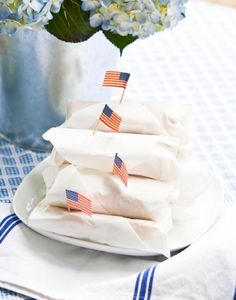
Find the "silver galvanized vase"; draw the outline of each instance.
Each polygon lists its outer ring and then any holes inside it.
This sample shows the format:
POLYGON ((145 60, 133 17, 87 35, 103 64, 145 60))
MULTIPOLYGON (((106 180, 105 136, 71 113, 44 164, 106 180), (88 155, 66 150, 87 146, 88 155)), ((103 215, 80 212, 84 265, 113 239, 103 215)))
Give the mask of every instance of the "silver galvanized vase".
POLYGON ((71 100, 95 100, 100 101, 109 98, 109 90, 102 88, 102 82, 105 70, 111 69, 115 67, 119 54, 117 50, 107 42, 105 38, 99 33, 95 35, 89 40, 83 43, 77 44, 65 43, 58 40, 45 31, 35 32, 28 30, 18 32, 12 37, 0 36, 0 134, 12 142, 19 145, 30 149, 42 151, 48 151, 52 148, 49 143, 44 141, 41 137, 44 132, 50 127, 58 125, 65 120, 66 104, 71 100))

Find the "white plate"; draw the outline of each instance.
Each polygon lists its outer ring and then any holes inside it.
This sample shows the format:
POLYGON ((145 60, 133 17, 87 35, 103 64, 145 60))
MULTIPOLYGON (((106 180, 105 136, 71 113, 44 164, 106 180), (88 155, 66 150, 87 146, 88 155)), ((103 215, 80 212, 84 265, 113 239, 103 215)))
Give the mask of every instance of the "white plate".
MULTIPOLYGON (((16 214, 22 221, 24 223, 35 231, 49 238, 66 243, 78 246, 96 250, 125 255, 142 256, 148 256, 157 255, 157 253, 132 249, 119 248, 106 245, 89 242, 65 236, 63 236, 34 228, 28 225, 28 217, 33 208, 42 200, 45 195, 45 185, 41 174, 43 170, 48 164, 46 159, 35 167, 25 178, 18 189, 13 200, 13 208, 16 214)), ((189 245, 207 231, 214 222, 220 210, 223 197, 223 190, 221 182, 212 175, 211 176, 211 182, 207 190, 204 191, 196 200, 196 204, 194 207, 194 211, 200 218, 188 219, 189 220, 179 222, 175 221, 172 230, 169 232, 168 237, 169 246, 171 251, 175 251, 183 248, 189 245)))

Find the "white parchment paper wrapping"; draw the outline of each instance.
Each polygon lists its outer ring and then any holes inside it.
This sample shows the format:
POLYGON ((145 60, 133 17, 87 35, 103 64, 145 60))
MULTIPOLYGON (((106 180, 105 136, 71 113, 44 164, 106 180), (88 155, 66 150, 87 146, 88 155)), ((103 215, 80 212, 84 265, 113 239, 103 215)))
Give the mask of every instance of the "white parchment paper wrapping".
MULTIPOLYGON (((186 143, 189 139, 191 134, 192 122, 191 106, 189 104, 171 103, 163 103, 149 101, 143 102, 132 101, 129 99, 125 99, 121 104, 118 102, 109 102, 109 106, 122 117, 122 122, 119 131, 120 132, 144 134, 163 135, 175 137, 179 139, 182 144, 186 143)), ((96 122, 104 107, 105 103, 97 102, 77 101, 72 103, 73 112, 70 112, 71 117, 62 125, 63 127, 83 129, 94 129, 96 122)), ((100 131, 110 131, 112 130, 100 122, 98 129, 100 131)))
MULTIPOLYGON (((65 194, 66 189, 78 192, 87 197, 92 201, 92 206, 93 212, 102 214, 113 215, 146 220, 152 220, 161 221, 164 216, 169 212, 170 205, 175 202, 178 196, 178 191, 173 182, 163 182, 147 178, 133 176, 129 176, 129 186, 127 189, 119 178, 112 174, 99 171, 95 171, 90 169, 79 169, 72 165, 68 164, 61 167, 52 185, 49 185, 45 196, 44 203, 54 206, 67 208, 67 204, 65 194)), ((50 166, 43 173, 46 184, 51 182, 48 177, 50 166)))
MULTIPOLYGON (((69 212, 65 209, 56 207, 49 206, 42 201, 32 212, 28 221, 29 225, 38 228, 51 232, 80 239, 86 241, 91 241, 96 243, 109 245, 111 246, 132 249, 150 251, 163 254, 168 257, 170 253, 168 247, 167 234, 161 231, 158 222, 143 220, 130 219, 122 217, 98 214, 93 214, 92 218, 78 211, 69 212)), ((166 216, 166 223, 168 223, 170 219, 170 211, 166 216)))
POLYGON ((82 168, 89 168, 106 172, 112 172, 115 153, 118 153, 125 163, 129 174, 134 175, 145 176, 151 178, 162 180, 168 180, 176 177, 178 170, 178 165, 176 157, 176 153, 178 149, 179 143, 177 139, 167 136, 143 135, 124 133, 97 132, 93 136, 93 131, 87 130, 63 128, 52 128, 43 135, 44 138, 52 143, 58 153, 68 162, 82 168))

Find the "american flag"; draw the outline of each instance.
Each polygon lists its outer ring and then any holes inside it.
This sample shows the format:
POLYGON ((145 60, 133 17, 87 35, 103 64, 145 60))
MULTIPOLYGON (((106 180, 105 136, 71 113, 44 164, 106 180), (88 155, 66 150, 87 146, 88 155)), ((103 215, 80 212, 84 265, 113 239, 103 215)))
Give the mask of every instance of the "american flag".
POLYGON ((119 157, 117 153, 115 155, 113 170, 113 173, 118 176, 119 176, 123 183, 127 186, 128 180, 128 173, 125 165, 121 158, 119 157))
POLYGON ((80 210, 90 216, 92 215, 92 204, 91 200, 76 192, 70 190, 66 190, 66 195, 67 203, 68 207, 76 210, 80 210))
POLYGON ((99 119, 109 127, 115 131, 118 131, 121 121, 121 117, 117 114, 106 104, 99 119))
POLYGON ((103 83, 103 86, 114 87, 126 88, 128 80, 129 80, 130 74, 128 73, 113 71, 106 71, 103 83))

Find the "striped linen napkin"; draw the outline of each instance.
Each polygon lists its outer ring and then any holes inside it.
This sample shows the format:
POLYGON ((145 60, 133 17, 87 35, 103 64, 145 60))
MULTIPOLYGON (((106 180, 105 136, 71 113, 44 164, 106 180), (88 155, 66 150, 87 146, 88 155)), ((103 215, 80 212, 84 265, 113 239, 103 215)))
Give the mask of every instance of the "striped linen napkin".
POLYGON ((37 234, 20 222, 11 210, 11 205, 0 204, 0 220, 1 225, 0 236, 0 286, 38 299, 81 299, 92 300, 99 299, 106 300, 115 299, 124 300, 128 299, 139 300, 157 299, 159 300, 182 299, 222 300, 233 299, 236 275, 236 238, 232 230, 235 226, 232 207, 225 209, 211 230, 191 246, 168 260, 161 262, 157 262, 157 258, 141 258, 116 255, 84 249, 54 241, 37 234))

